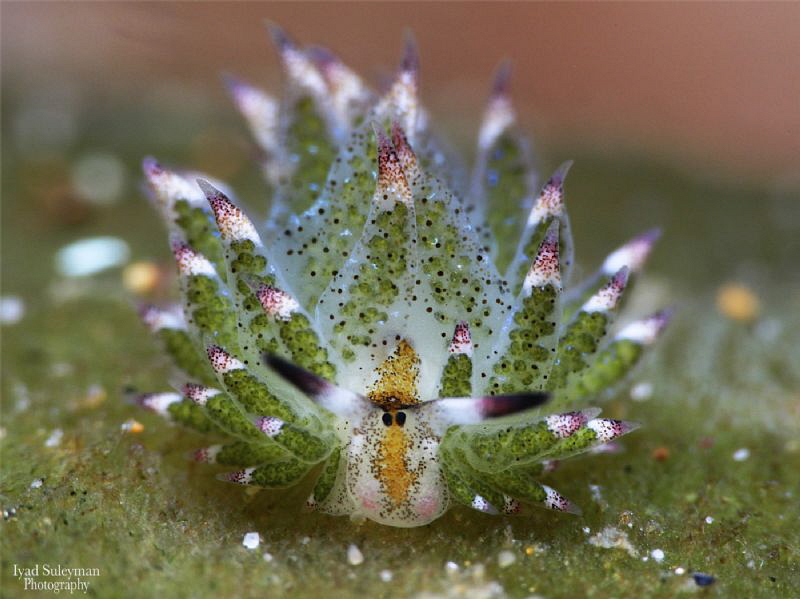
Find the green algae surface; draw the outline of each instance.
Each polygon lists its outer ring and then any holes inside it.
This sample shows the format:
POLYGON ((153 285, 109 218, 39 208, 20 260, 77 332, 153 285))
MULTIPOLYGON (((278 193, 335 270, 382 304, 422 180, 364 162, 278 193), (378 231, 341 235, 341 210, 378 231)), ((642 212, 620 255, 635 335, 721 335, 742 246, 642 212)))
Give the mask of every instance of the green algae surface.
MULTIPOLYGON (((45 565, 99 570, 99 575, 86 577, 89 595, 100 597, 206 596, 279 597, 669 597, 692 592, 721 597, 792 597, 800 595, 800 277, 797 266, 798 190, 700 177, 651 159, 607 156, 581 147, 545 146, 544 156, 577 159, 566 185, 567 203, 577 244, 577 267, 588 273, 615 243, 657 224, 666 230, 631 301, 630 310, 643 315, 656 305, 673 304, 678 312, 668 334, 630 383, 642 383, 631 400, 630 384, 602 402, 604 415, 641 422, 643 427, 625 438, 623 452, 568 461, 543 479, 583 508, 581 517, 540 510, 524 516, 492 517, 456 507, 429 526, 405 530, 306 512, 303 507, 313 482, 288 491, 254 491, 216 480, 217 468, 189 462, 185 454, 209 442, 126 403, 126 390, 169 390, 170 373, 156 342, 139 322, 119 270, 80 280, 62 278, 52 269, 55 250, 77 238, 99 234, 120 236, 131 245, 134 260, 152 260, 171 269, 171 259, 156 217, 131 183, 117 205, 89 208, 77 223, 31 198, 31 180, 44 166, 12 154, 3 162, 3 293, 22 297, 27 309, 22 321, 2 328, 2 436, 0 440, 1 596, 49 596, 49 591, 28 591, 15 569, 45 565), (730 280, 746 284, 760 301, 760 312, 748 322, 727 318, 715 305, 719 287, 730 280), (241 544, 247 532, 259 532, 262 541, 255 550, 241 544), (700 587, 692 575, 698 572, 714 577, 712 585, 700 587), (122 428, 133 417, 144 426, 139 433, 122 428)), ((155 151, 185 164, 191 159, 169 144, 149 144, 142 136, 119 136, 116 151, 134 179, 141 155, 155 151)), ((233 182, 244 199, 264 197, 254 173, 244 168, 233 182)), ((102 129, 84 142, 87 147, 113 135, 102 129)), ((66 579, 41 575, 38 582, 66 579)))

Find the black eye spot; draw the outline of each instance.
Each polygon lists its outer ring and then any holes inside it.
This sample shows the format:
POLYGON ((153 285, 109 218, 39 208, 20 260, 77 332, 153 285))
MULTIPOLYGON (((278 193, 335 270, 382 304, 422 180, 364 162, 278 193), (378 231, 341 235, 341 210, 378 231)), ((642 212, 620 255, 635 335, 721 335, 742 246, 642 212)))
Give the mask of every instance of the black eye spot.
POLYGON ((382 422, 387 426, 391 426, 392 422, 392 416, 389 412, 385 412, 382 416, 382 422))
POLYGON ((397 412, 396 417, 396 421, 398 425, 402 427, 404 424, 406 420, 406 414, 403 412, 397 412))

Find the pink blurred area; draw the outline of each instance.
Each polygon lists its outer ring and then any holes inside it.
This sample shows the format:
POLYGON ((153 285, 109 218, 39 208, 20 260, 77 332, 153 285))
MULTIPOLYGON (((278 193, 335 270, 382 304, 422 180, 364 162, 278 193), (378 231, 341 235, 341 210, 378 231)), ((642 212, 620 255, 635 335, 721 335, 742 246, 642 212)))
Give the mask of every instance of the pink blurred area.
POLYGON ((514 63, 512 92, 524 122, 547 139, 577 139, 612 150, 618 144, 669 154, 689 163, 742 175, 773 176, 799 171, 800 154, 800 3, 638 3, 634 4, 566 3, 142 3, 2 2, 2 62, 4 82, 51 75, 76 81, 90 89, 117 88, 133 92, 164 80, 188 82, 222 97, 218 74, 227 70, 274 89, 280 83, 277 61, 264 32, 264 18, 280 24, 301 42, 328 46, 377 84, 390 73, 399 56, 404 27, 414 30, 422 57, 423 93, 432 113, 450 124, 471 123, 465 137, 474 135, 493 69, 504 56, 514 63))

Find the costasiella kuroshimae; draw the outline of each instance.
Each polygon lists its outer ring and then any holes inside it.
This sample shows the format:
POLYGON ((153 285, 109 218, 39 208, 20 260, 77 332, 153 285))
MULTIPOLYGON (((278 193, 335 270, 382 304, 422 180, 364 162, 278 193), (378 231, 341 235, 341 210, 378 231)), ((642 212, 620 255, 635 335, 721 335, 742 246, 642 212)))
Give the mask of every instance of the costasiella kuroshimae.
POLYGON ((478 151, 471 178, 466 179, 430 128, 430 118, 418 102, 418 63, 413 45, 408 43, 396 80, 379 96, 329 51, 299 48, 282 30, 272 30, 286 74, 287 89, 280 102, 249 84, 229 78, 230 92, 256 140, 272 201, 271 217, 258 228, 219 183, 164 167, 151 158, 143 162, 150 195, 168 228, 179 274, 181 302, 171 307, 143 306, 143 320, 162 342, 185 382, 179 391, 143 394, 136 399, 141 406, 218 440, 193 454, 197 461, 229 467, 222 480, 279 489, 307 480, 314 485, 307 505, 333 515, 348 515, 402 528, 427 524, 457 503, 488 514, 515 513, 530 505, 577 513, 573 503, 538 480, 559 461, 581 453, 600 451, 636 425, 599 416, 600 409, 584 406, 620 384, 667 325, 668 314, 662 311, 616 328, 612 324, 624 294, 643 265, 658 235, 656 230, 639 235, 609 255, 593 277, 568 286, 573 248, 564 201, 565 164, 539 190, 530 148, 517 127, 507 91, 508 71, 499 72, 478 137, 478 151))

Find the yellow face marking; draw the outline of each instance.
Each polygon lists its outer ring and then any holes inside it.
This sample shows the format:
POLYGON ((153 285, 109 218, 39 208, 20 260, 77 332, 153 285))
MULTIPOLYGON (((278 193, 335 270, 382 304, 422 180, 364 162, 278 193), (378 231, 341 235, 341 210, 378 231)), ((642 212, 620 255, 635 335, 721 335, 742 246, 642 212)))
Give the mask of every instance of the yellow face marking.
POLYGON ((416 351, 406 340, 402 338, 393 352, 377 369, 379 377, 377 381, 368 392, 368 397, 372 402, 385 409, 390 409, 394 407, 413 405, 419 403, 417 388, 419 373, 420 360, 416 351))
POLYGON ((408 469, 406 457, 410 444, 410 440, 403 427, 398 424, 396 412, 386 412, 392 416, 392 423, 385 428, 384 434, 379 443, 378 451, 373 464, 378 473, 378 479, 387 496, 397 505, 405 502, 408 498, 411 487, 419 476, 408 469))

